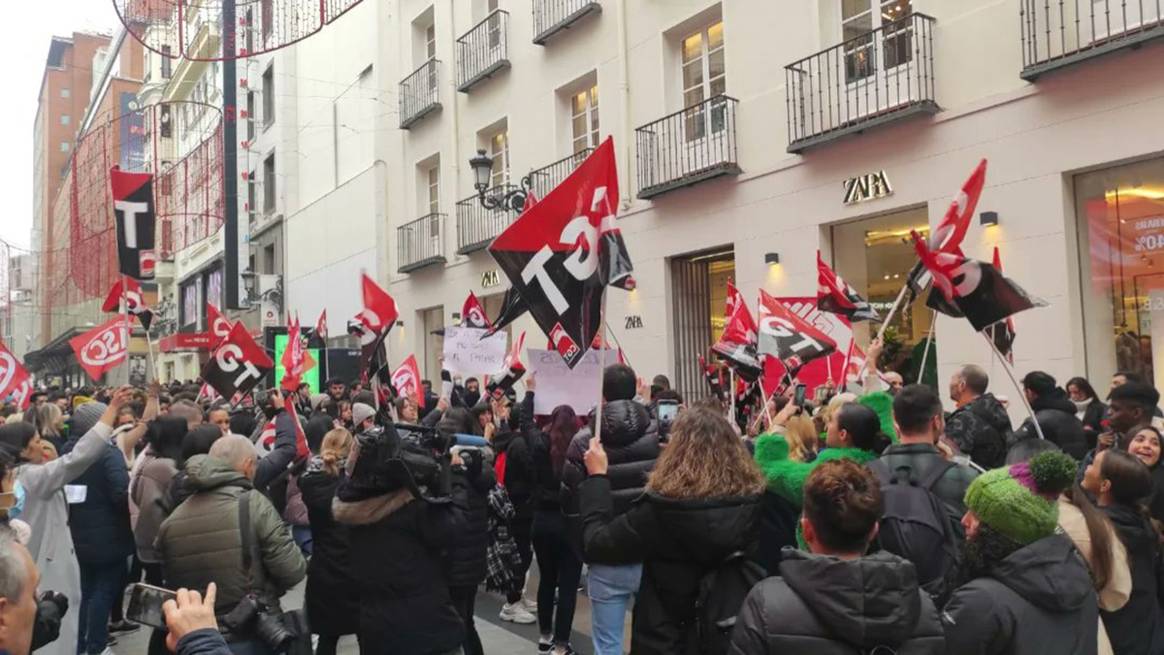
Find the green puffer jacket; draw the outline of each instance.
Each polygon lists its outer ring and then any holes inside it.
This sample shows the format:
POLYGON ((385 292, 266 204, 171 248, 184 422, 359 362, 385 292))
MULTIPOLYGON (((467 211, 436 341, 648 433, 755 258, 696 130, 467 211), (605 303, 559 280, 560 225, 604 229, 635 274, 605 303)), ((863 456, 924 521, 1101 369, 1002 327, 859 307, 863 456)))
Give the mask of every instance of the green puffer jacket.
POLYGON ((195 493, 181 503, 162 524, 157 539, 157 546, 162 558, 166 583, 169 588, 184 587, 203 591, 212 580, 217 584, 216 613, 230 612, 250 589, 263 600, 276 608, 280 596, 305 577, 306 563, 283 521, 267 498, 260 493, 253 491, 249 480, 220 459, 200 455, 190 459, 186 464, 187 483, 195 493), (250 519, 253 530, 251 584, 243 567, 241 534, 239 528, 239 496, 248 489, 250 519))
POLYGON ((765 434, 759 436, 755 443, 755 458, 767 480, 769 490, 786 499, 799 510, 803 503, 803 486, 809 474, 822 462, 841 459, 850 459, 864 465, 878 457, 875 453, 857 448, 824 448, 813 462, 801 462, 789 459, 789 446, 784 436, 779 434, 765 434))

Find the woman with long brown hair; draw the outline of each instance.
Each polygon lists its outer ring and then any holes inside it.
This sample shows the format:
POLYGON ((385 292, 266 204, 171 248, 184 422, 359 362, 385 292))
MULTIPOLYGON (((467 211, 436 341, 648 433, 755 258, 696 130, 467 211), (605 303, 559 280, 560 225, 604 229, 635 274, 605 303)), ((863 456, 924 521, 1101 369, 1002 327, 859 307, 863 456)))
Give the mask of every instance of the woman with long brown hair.
POLYGON ((760 496, 765 488, 765 478, 725 418, 702 409, 684 410, 673 424, 670 440, 646 481, 646 491, 625 514, 613 518, 606 454, 598 439, 592 439, 585 460, 589 476, 580 487, 586 561, 604 563, 643 562, 642 580, 635 608, 631 650, 635 653, 696 653, 700 647, 696 621, 696 602, 702 577, 721 566, 731 556, 750 549, 756 543, 760 496))

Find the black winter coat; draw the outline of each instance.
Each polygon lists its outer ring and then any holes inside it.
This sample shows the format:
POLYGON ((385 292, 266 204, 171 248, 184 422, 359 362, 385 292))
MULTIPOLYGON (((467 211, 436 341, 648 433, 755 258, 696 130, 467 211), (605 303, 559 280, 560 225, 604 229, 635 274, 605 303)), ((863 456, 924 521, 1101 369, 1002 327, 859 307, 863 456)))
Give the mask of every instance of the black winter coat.
MULTIPOLYGON (((608 474, 612 493, 615 516, 627 511, 633 501, 643 493, 647 477, 660 453, 657 423, 651 419, 645 406, 633 400, 619 400, 605 403, 603 407, 601 440, 608 457, 608 474)), ((568 447, 562 477, 565 487, 563 495, 563 508, 567 515, 579 515, 577 491, 580 483, 588 477, 583 459, 593 433, 591 427, 580 430, 568 447)))
POLYGON ((892 554, 881 552, 854 560, 813 555, 789 547, 779 567, 779 577, 770 577, 755 586, 744 601, 732 637, 729 655, 782 655, 786 653, 812 653, 816 655, 855 655, 872 652, 895 653, 899 655, 939 655, 945 652, 945 639, 937 611, 928 595, 920 590, 913 564, 892 554))
POLYGON ((515 509, 515 515, 512 521, 531 521, 534 483, 534 476, 532 456, 526 436, 520 431, 506 430, 495 435, 492 446, 495 452, 495 458, 505 457, 504 487, 515 509))
POLYGON ((633 613, 631 651, 637 655, 666 654, 696 654, 695 606, 701 578, 735 552, 748 550, 756 544, 759 496, 727 498, 669 499, 647 492, 620 515, 616 515, 610 478, 594 475, 582 483, 579 489, 586 561, 606 564, 643 563, 642 580, 633 613))
POLYGON ((332 508, 336 521, 349 526, 351 541, 350 557, 360 599, 359 636, 364 655, 427 655, 442 654, 460 647, 464 638, 464 626, 451 600, 441 552, 449 547, 455 535, 465 530, 467 503, 463 489, 455 487, 451 503, 433 504, 413 498, 407 489, 365 499, 345 501, 345 491, 342 485, 332 508))
POLYGON ((463 495, 467 504, 464 527, 453 535, 449 543, 445 559, 448 585, 462 587, 476 586, 485 580, 487 572, 486 554, 490 539, 488 528, 488 494, 496 482, 490 466, 478 462, 468 473, 459 468, 454 468, 451 477, 454 492, 463 495))
POLYGON ((1069 539, 1062 535, 1052 535, 1021 548, 995 564, 985 576, 974 579, 955 590, 943 610, 942 618, 946 636, 946 652, 955 655, 1052 655, 1089 655, 1096 652, 1098 620, 1097 599, 1087 565, 1069 539))
MULTIPOLYGON (((1060 449, 1077 460, 1081 460, 1088 454, 1087 441, 1082 424, 1075 416, 1075 408, 1062 390, 1056 388, 1052 393, 1035 399, 1032 404, 1036 417, 1046 439, 1058 445, 1060 449)), ((1038 438, 1038 433, 1028 417, 1014 435, 1016 441, 1031 438, 1038 438)))
MULTIPOLYGON (((69 505, 69 526, 73 539, 77 560, 84 564, 109 564, 124 560, 135 551, 134 537, 130 527, 128 503, 129 477, 124 456, 115 446, 109 445, 101 457, 70 484, 86 486, 86 497, 83 503, 69 505)), ((71 451, 80 437, 67 441, 61 454, 71 451)))
POLYGON ((1132 591, 1126 604, 1115 612, 1100 611, 1114 652, 1118 655, 1157 655, 1164 652, 1164 617, 1161 612, 1160 595, 1161 562, 1156 533, 1148 522, 1133 509, 1118 505, 1102 507, 1116 528, 1127 550, 1127 558, 1132 580, 1132 591))
POLYGON ((350 553, 351 539, 348 526, 337 522, 332 513, 332 503, 343 472, 337 477, 310 465, 308 471, 299 478, 298 483, 302 499, 307 509, 313 542, 313 553, 308 565, 304 605, 312 631, 317 634, 336 635, 354 634, 358 632, 360 609, 357 578, 353 573, 350 553))
POLYGON ((946 420, 945 434, 955 442, 963 453, 967 455, 976 463, 986 469, 998 468, 1004 464, 1007 450, 1007 438, 1011 431, 1010 419, 1005 409, 991 393, 986 393, 951 413, 946 420))
POLYGON ((758 524, 759 546, 755 560, 768 571, 770 575, 775 575, 784 555, 784 547, 798 547, 797 532, 800 516, 800 509, 780 495, 770 490, 765 490, 761 498, 758 524))
POLYGON ((1081 421, 1083 425, 1088 449, 1093 449, 1097 446, 1098 435, 1104 431, 1102 423, 1107 411, 1107 407, 1097 398, 1093 398, 1084 411, 1081 421))

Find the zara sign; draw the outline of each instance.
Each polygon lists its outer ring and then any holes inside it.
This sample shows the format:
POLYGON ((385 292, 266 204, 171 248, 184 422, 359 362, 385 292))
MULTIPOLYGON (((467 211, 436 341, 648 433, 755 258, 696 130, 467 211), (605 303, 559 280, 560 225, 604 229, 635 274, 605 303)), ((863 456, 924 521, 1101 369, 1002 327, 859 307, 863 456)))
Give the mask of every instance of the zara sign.
POLYGON ((846 206, 893 195, 893 190, 889 178, 884 170, 874 172, 847 179, 843 182, 844 194, 843 202, 846 206))

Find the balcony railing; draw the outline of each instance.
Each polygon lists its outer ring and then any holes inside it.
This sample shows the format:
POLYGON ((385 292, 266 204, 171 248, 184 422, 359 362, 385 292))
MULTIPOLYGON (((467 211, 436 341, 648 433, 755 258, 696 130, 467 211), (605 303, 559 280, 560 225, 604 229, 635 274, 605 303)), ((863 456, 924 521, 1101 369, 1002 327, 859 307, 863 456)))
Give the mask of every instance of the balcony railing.
POLYGON ((934 94, 933 18, 923 14, 915 13, 899 20, 793 63, 785 67, 789 152, 796 153, 817 145, 885 123, 921 114, 933 114, 939 110, 934 94))
POLYGON ((593 148, 586 148, 578 152, 543 167, 530 172, 528 176, 530 187, 537 199, 542 199, 555 187, 560 183, 591 154, 593 148))
POLYGON ((472 87, 502 70, 510 66, 507 51, 508 13, 502 10, 496 10, 457 40, 458 67, 457 74, 457 90, 465 93, 472 87))
POLYGON ((1164 37, 1164 4, 1159 0, 1020 0, 1020 34, 1023 57, 1022 79, 1033 80, 1044 73, 1085 60, 1142 44, 1147 41, 1164 37))
POLYGON ((595 0, 534 0, 532 4, 534 32, 533 44, 544 45, 552 37, 559 32, 570 27, 575 23, 591 13, 601 13, 601 4, 595 0))
POLYGON ((639 198, 649 198, 673 189, 694 184, 721 175, 740 173, 737 158, 736 123, 735 115, 737 100, 724 95, 718 95, 636 129, 637 163, 639 198))
POLYGON ((445 262, 444 249, 444 227, 446 215, 441 213, 433 213, 397 227, 398 259, 398 272, 407 273, 432 264, 445 262))
POLYGON ((400 129, 406 129, 430 113, 439 110, 441 106, 439 99, 439 72, 440 60, 430 59, 399 83, 399 103, 400 129))
MULTIPOLYGON (((504 205, 494 210, 485 209, 476 194, 458 202, 456 206, 457 224, 457 254, 467 254, 484 248, 516 218, 517 214, 506 209, 504 205)), ((500 197, 517 188, 514 184, 502 184, 486 190, 486 194, 500 197)))

